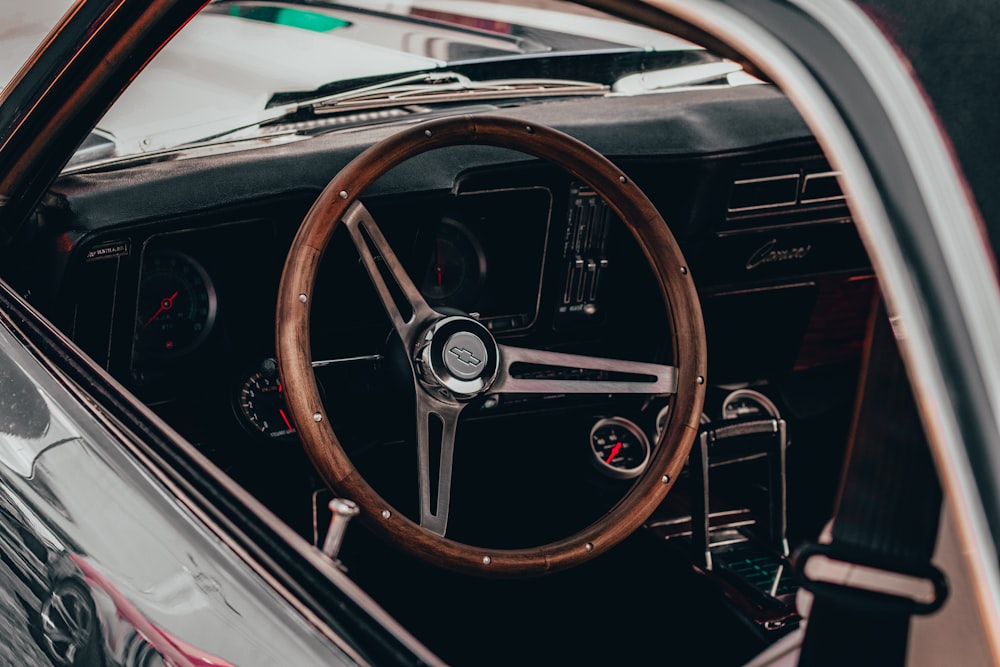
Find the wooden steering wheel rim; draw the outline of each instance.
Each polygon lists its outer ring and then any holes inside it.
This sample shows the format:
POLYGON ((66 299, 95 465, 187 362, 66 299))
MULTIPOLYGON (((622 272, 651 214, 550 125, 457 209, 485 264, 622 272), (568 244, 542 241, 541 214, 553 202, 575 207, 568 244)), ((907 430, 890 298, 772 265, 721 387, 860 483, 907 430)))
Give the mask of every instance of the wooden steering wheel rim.
POLYGON ((358 503, 362 520, 389 543, 446 569, 490 577, 527 577, 550 573, 576 565, 607 551, 641 526, 661 502, 678 478, 697 435, 705 394, 706 342, 700 304, 690 270, 668 226, 644 193, 615 165, 585 144, 555 129, 500 116, 459 116, 422 123, 390 136, 361 153, 332 179, 308 212, 290 248, 279 285, 276 328, 277 356, 288 407, 310 460, 331 490, 358 503), (410 158, 433 149, 466 144, 485 145, 511 149, 549 161, 592 187, 632 232, 653 271, 667 309, 673 361, 676 365, 676 385, 668 420, 646 468, 616 505, 591 525, 563 539, 536 547, 512 549, 485 548, 461 543, 425 529, 388 504, 358 473, 332 429, 322 403, 311 362, 310 307, 320 261, 335 229, 360 194, 386 171, 410 158))

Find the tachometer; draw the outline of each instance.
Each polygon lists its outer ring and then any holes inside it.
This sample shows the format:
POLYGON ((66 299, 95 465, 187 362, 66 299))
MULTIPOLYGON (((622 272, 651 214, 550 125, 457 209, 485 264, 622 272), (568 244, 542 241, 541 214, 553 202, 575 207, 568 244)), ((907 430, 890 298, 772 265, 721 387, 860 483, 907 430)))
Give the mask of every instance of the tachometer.
POLYGON ((194 259, 181 253, 169 251, 156 251, 148 254, 144 259, 138 296, 135 342, 137 354, 159 357, 176 357, 191 351, 208 336, 216 316, 217 302, 215 290, 207 273, 194 259))
POLYGON ((274 359, 266 359, 259 368, 242 382, 236 400, 239 415, 243 417, 244 424, 253 432, 275 439, 293 436, 296 430, 290 420, 284 398, 283 387, 278 375, 277 364, 274 359))
POLYGON ((466 226, 451 218, 445 218, 440 221, 429 241, 429 260, 420 283, 420 291, 431 306, 448 306, 465 310, 473 307, 479 297, 486 274, 486 258, 478 239, 466 226))

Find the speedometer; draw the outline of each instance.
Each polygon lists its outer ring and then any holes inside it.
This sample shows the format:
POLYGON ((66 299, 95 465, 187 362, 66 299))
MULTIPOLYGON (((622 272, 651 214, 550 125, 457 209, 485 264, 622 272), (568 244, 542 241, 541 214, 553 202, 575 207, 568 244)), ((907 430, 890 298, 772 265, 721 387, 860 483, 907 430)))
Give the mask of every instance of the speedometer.
POLYGON ((135 343, 137 353, 146 356, 166 358, 180 356, 193 350, 208 336, 215 320, 217 305, 215 289, 207 273, 194 259, 181 253, 169 251, 156 251, 148 254, 144 259, 138 295, 135 343))

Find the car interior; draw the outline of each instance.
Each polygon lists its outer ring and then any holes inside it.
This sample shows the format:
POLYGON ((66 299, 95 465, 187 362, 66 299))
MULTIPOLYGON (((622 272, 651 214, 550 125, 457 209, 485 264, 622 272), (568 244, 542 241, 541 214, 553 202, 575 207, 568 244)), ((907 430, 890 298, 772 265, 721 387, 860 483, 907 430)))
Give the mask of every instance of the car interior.
MULTIPOLYGON (((816 538, 832 515, 854 410, 868 323, 879 291, 832 166, 789 101, 770 84, 734 86, 715 80, 699 85, 635 95, 517 97, 401 107, 398 114, 364 121, 337 111, 273 123, 268 137, 66 170, 45 197, 12 284, 101 367, 308 542, 321 547, 330 521, 329 501, 336 496, 311 461, 287 405, 277 357, 276 310, 282 276, 297 232, 326 185, 364 149, 427 120, 455 116, 500 118, 565 132, 602 154, 649 198, 675 238, 697 292, 707 349, 703 407, 691 455, 665 499, 641 526, 613 548, 578 565, 539 576, 497 578, 457 572, 388 544, 362 520, 350 523, 337 558, 351 579, 448 664, 741 664, 798 626, 797 583, 787 558, 798 545, 816 538)), ((502 346, 668 365, 675 364, 670 313, 642 245, 592 184, 544 159, 467 139, 424 152, 385 171, 358 197, 427 305, 439 314, 475 320, 502 346)), ((464 404, 457 425, 447 538, 482 548, 518 549, 556 541, 605 517, 647 469, 685 386, 672 393, 542 391, 479 394, 464 404)), ((420 518, 413 381, 397 331, 345 225, 338 225, 322 250, 309 307, 311 365, 328 424, 365 481, 399 512, 420 518)), ((527 366, 523 378, 607 381, 604 370, 527 366)), ((614 78, 630 65, 610 56, 600 68, 614 78)))

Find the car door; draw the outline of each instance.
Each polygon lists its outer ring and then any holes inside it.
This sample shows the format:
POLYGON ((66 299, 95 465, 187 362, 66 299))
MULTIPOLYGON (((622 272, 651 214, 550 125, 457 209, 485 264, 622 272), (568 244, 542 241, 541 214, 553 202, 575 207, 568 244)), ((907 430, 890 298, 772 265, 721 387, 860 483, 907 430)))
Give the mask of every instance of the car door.
MULTIPOLYGON (((712 44, 779 85, 796 106, 837 168, 881 287, 948 502, 952 504, 956 532, 978 607, 969 607, 996 657, 998 596, 996 554, 1000 509, 995 491, 999 445, 997 424, 998 366, 993 332, 1000 326, 995 255, 997 210, 995 161, 985 156, 997 147, 997 126, 989 108, 996 83, 982 76, 998 58, 991 38, 982 33, 998 18, 995 3, 974 3, 945 8, 936 3, 886 1, 873 3, 782 1, 715 3, 655 0, 645 19, 700 43, 712 44)), ((597 2, 622 14, 639 17, 626 3, 597 2)))

